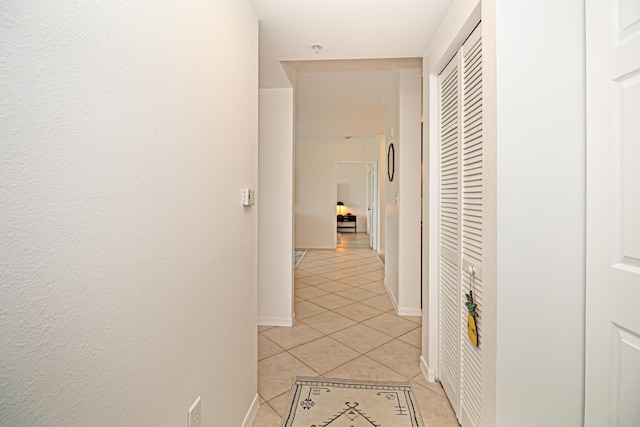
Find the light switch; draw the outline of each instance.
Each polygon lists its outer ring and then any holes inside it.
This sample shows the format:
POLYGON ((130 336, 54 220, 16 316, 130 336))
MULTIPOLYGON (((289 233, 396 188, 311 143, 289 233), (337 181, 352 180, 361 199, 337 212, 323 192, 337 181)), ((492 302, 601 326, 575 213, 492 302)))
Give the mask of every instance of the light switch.
POLYGON ((248 188, 244 188, 243 191, 242 202, 244 206, 249 206, 254 205, 255 200, 255 196, 254 191, 248 188))

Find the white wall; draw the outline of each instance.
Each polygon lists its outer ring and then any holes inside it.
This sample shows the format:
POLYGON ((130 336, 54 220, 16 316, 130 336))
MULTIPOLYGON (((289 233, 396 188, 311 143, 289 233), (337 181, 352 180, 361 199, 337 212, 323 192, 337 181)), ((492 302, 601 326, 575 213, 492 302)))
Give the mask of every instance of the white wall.
POLYGON ((258 304, 258 322, 262 325, 292 326, 293 322, 293 184, 294 176, 294 97, 292 88, 285 89, 260 89, 259 128, 259 190, 258 207, 259 211, 258 258, 259 271, 258 304))
POLYGON ((295 175, 295 247, 300 248, 336 248, 336 239, 337 163, 345 161, 378 161, 378 143, 376 139, 367 139, 361 140, 353 139, 348 142, 341 140, 326 141, 320 140, 298 141, 296 145, 295 175))
POLYGON ((189 406, 202 395, 202 425, 240 426, 256 394, 257 210, 241 206, 241 188, 257 186, 258 25, 249 1, 159 3, 145 0, 134 2, 116 0, 108 3, 58 2, 5 2, 0 6, 2 38, 0 156, 0 334, 2 338, 0 370, 0 426, 90 425, 95 426, 184 426, 189 406))
MULTIPOLYGON (((483 343, 483 424, 500 426, 583 425, 584 291, 584 145, 584 5, 577 0, 559 4, 549 0, 528 4, 508 4, 482 0, 483 67, 485 166, 485 253, 483 271, 483 302, 485 311, 483 343), (572 78, 558 78, 557 69, 572 78)), ((437 117, 433 95, 437 90, 435 77, 475 24, 479 10, 477 1, 456 0, 424 57, 425 70, 432 75, 425 82, 425 116, 437 117)), ((424 318, 423 357, 431 370, 437 367, 437 324, 433 323, 437 296, 437 262, 437 240, 433 227, 437 225, 437 182, 432 169, 431 176, 425 175, 425 188, 430 188, 431 202, 425 207, 430 225, 429 242, 424 245, 428 268, 425 272, 425 305, 430 311, 424 318)), ((425 147, 433 166, 437 150, 437 129, 430 127, 425 147)))
MULTIPOLYGON (((368 179, 368 165, 365 163, 339 163, 337 166, 337 200, 342 201, 344 204, 342 211, 357 216, 357 232, 367 232, 367 211, 368 179)), ((344 229, 343 232, 352 232, 353 230, 344 229)))
POLYGON ((583 425, 583 404, 585 265, 585 111, 585 61, 584 4, 581 0, 557 1, 546 0, 528 3, 497 2, 495 17, 497 63, 497 273, 498 293, 497 426, 583 425), (559 78, 558 72, 571 78, 559 78))
POLYGON ((422 70, 418 68, 399 69, 399 130, 400 134, 399 143, 401 154, 397 159, 399 170, 400 207, 399 214, 399 270, 397 312, 402 315, 421 315, 421 213, 421 130, 422 70))
POLYGON ((355 69, 338 69, 345 66, 342 60, 328 62, 336 69, 326 69, 328 65, 320 71, 306 71, 315 61, 308 61, 300 65, 296 77, 296 94, 297 98, 296 133, 299 139, 338 139, 348 135, 359 138, 371 138, 384 133, 385 107, 379 95, 387 90, 390 73, 387 69, 378 70, 368 69, 366 63, 352 63, 355 69))
POLYGON ((379 149, 378 179, 378 189, 379 213, 378 217, 379 223, 379 228, 378 237, 379 241, 378 248, 378 253, 385 254, 386 215, 385 211, 386 207, 386 189, 387 181, 386 158, 386 136, 380 134, 376 139, 379 149))
POLYGON ((389 144, 394 143, 395 159, 394 180, 390 182, 385 171, 384 180, 386 184, 385 194, 385 285, 397 312, 402 315, 421 315, 420 286, 420 217, 421 213, 420 196, 420 181, 421 153, 420 140, 421 98, 421 68, 402 68, 394 72, 394 82, 386 100, 387 114, 387 134, 383 162, 387 163, 389 144))
POLYGON ((385 101, 386 109, 386 133, 384 153, 382 161, 387 167, 384 179, 385 187, 384 211, 385 215, 385 275, 384 284, 396 308, 397 306, 399 287, 399 206, 396 201, 400 191, 400 164, 401 148, 399 142, 401 134, 399 127, 399 74, 397 70, 392 73, 393 83, 385 101), (394 146, 395 160, 395 168, 393 172, 393 181, 389 181, 389 168, 387 164, 389 156, 389 147, 392 142, 394 146))

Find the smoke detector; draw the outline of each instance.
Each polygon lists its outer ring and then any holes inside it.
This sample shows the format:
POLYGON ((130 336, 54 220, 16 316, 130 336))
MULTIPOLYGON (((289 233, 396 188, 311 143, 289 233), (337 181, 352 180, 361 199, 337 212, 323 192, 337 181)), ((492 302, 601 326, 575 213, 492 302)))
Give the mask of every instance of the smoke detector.
POLYGON ((320 44, 316 43, 311 45, 311 49, 315 51, 316 54, 320 54, 319 53, 323 48, 324 47, 320 44))

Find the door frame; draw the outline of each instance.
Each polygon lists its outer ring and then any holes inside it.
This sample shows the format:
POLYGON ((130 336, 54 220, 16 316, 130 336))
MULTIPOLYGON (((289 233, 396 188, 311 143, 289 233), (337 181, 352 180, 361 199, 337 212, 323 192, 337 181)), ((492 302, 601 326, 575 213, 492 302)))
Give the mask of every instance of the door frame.
MULTIPOLYGON (((334 192, 334 199, 338 201, 337 186, 338 166, 348 164, 365 164, 370 167, 367 169, 367 188, 369 183, 370 171, 373 170, 374 186, 373 196, 374 194, 373 211, 372 215, 375 219, 373 225, 372 223, 371 231, 374 235, 372 249, 378 251, 380 240, 380 216, 381 212, 380 201, 380 188, 378 168, 378 161, 370 160, 361 160, 357 161, 337 161, 334 170, 335 183, 334 192)), ((337 234, 337 221, 334 215, 334 220, 335 224, 334 228, 337 234)), ((366 228, 369 229, 369 223, 366 228)), ((369 190, 367 189, 367 194, 369 190)))
POLYGON ((478 3, 461 24, 451 35, 450 41, 439 50, 431 63, 424 63, 423 106, 425 121, 428 125, 424 128, 423 151, 426 158, 425 164, 428 169, 423 176, 423 187, 426 194, 423 200, 423 258, 423 288, 422 292, 424 316, 423 323, 423 354, 421 358, 421 367, 427 380, 433 382, 438 379, 439 355, 439 294, 440 290, 439 281, 440 270, 439 265, 440 252, 439 247, 439 231, 440 227, 439 200, 440 173, 439 158, 440 141, 439 128, 440 113, 439 102, 440 93, 439 86, 439 76, 464 42, 481 20, 480 2, 478 3), (428 350, 424 351, 425 346, 428 350))

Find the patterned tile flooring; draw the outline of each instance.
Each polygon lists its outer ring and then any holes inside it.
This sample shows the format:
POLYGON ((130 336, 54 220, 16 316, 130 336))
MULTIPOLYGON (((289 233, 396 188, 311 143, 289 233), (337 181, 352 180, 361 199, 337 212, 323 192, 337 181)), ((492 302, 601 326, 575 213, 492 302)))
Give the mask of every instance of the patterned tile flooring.
POLYGON ((310 250, 295 272, 295 309, 296 321, 294 327, 258 327, 258 389, 260 397, 260 409, 252 427, 280 427, 294 376, 303 376, 371 380, 410 381, 417 399, 425 427, 446 427, 459 425, 442 388, 436 383, 429 383, 423 378, 419 365, 421 350, 421 317, 397 317, 383 284, 384 267, 374 251, 369 250, 362 242, 368 235, 354 232, 351 237, 344 238, 336 250, 310 250))

